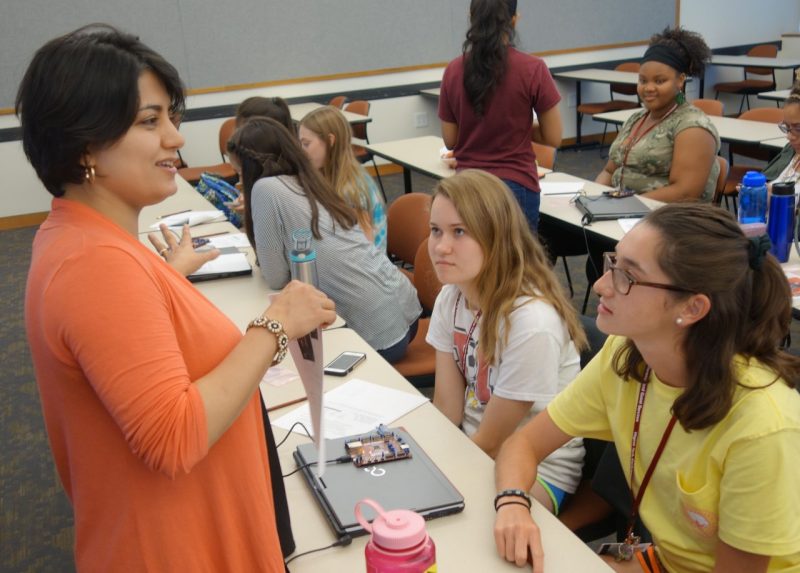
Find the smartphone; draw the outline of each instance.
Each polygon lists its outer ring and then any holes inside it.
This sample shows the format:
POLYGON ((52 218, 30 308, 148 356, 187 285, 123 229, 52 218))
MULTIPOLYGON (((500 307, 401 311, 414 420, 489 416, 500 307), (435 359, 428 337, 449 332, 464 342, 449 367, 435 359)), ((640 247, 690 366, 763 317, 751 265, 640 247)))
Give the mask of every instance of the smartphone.
POLYGON ((345 376, 351 372, 358 364, 365 360, 366 356, 364 353, 356 352, 344 352, 324 367, 324 373, 329 375, 338 376, 345 376))
POLYGON ((198 248, 206 245, 210 243, 210 240, 206 238, 198 237, 200 238, 192 238, 192 240, 193 248, 197 249, 198 248))
POLYGON ((632 189, 613 189, 615 190, 604 191, 603 194, 609 197, 614 198, 622 198, 631 196, 635 194, 635 191, 632 189))

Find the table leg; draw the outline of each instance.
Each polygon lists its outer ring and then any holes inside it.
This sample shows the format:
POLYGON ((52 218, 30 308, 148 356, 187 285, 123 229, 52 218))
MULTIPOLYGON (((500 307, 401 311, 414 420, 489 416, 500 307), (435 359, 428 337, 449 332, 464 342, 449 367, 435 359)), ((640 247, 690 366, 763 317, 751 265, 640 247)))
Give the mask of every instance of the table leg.
POLYGON ((404 191, 407 194, 412 192, 411 174, 411 170, 407 167, 403 167, 403 171, 404 191))
POLYGON ((581 118, 580 114, 578 110, 581 104, 581 81, 577 79, 576 84, 576 144, 575 142, 576 147, 581 146, 581 118))

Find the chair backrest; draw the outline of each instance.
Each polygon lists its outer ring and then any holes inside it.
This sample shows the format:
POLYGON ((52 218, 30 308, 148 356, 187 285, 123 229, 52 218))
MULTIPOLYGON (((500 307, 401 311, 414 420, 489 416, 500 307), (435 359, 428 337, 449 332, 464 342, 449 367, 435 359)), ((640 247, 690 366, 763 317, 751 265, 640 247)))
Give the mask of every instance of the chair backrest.
POLYGON ((721 101, 713 99, 695 99, 690 103, 694 106, 703 111, 706 115, 713 116, 723 116, 724 105, 721 101))
POLYGON ((390 256, 409 265, 413 265, 419 245, 426 239, 430 232, 429 220, 431 197, 425 193, 413 192, 399 197, 390 204, 387 211, 387 250, 390 256))
MULTIPOLYGON (((747 55, 753 57, 777 58, 778 48, 773 44, 762 44, 753 47, 748 51, 747 55)), ((770 68, 754 67, 745 67, 745 74, 766 75, 772 75, 774 82, 774 69, 770 68)))
MULTIPOLYGON (((744 143, 729 143, 729 159, 734 155, 739 155, 758 160, 769 161, 774 154, 774 150, 756 144, 744 143)), ((777 124, 781 122, 783 118, 783 110, 775 107, 766 107, 747 110, 738 116, 739 119, 777 124)))
POLYGON ((546 145, 532 142, 532 148, 536 158, 536 162, 539 167, 541 167, 552 170, 555 162, 556 148, 546 145))
POLYGON ((342 109, 343 106, 346 100, 346 96, 342 95, 341 95, 333 97, 329 102, 328 105, 338 108, 338 109, 342 109))
POLYGON ((781 108, 771 107, 766 107, 762 108, 756 108, 748 110, 739 115, 739 119, 752 121, 756 121, 779 124, 783 119, 783 111, 781 108))
POLYGON ((712 204, 720 207, 726 184, 729 166, 727 160, 723 157, 717 155, 717 161, 720 168, 718 177, 715 188, 714 194, 712 200, 712 204))
MULTIPOLYGON (((355 100, 345 105, 344 110, 358 115, 369 116, 370 102, 363 100, 355 100)), ((367 130, 366 123, 352 124, 352 131, 355 138, 361 139, 367 141, 367 130)))
POLYGON ((432 312, 435 301, 443 285, 439 280, 428 252, 428 238, 425 238, 419 246, 414 259, 414 270, 413 281, 417 291, 419 300, 425 312, 429 314, 432 312))
POLYGON ((219 132, 219 148, 223 163, 227 162, 227 143, 235 130, 236 126, 236 118, 229 118, 221 124, 219 132))
MULTIPOLYGON (((617 84, 610 84, 610 88, 612 93, 612 100, 614 93, 625 95, 637 95, 637 85, 617 84)), ((615 71, 632 72, 638 72, 640 68, 640 63, 636 62, 623 62, 615 67, 615 71)))

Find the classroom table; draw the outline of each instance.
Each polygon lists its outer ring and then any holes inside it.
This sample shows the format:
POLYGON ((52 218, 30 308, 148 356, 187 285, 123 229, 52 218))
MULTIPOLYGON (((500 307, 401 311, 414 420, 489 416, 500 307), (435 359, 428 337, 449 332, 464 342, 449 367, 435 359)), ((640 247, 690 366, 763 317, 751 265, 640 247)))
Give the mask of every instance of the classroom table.
MULTIPOLYGON (((307 113, 323 106, 323 104, 312 102, 305 102, 307 103, 290 104, 289 108, 292 120, 299 123, 307 113)), ((371 117, 353 113, 344 110, 340 110, 350 124, 368 123, 372 121, 371 117)))
POLYGON ((430 88, 428 89, 419 90, 421 95, 426 97, 438 100, 440 96, 440 88, 430 88))
MULTIPOLYGON (((753 57, 745 55, 712 55, 711 65, 723 67, 758 67, 774 69, 791 69, 795 70, 800 67, 800 58, 785 58, 753 57)), ((704 97, 704 86, 705 78, 701 75, 700 82, 700 97, 704 97)))
MULTIPOLYGON (((719 116, 708 116, 711 122, 716 128, 722 142, 757 144, 763 141, 776 139, 784 137, 777 124, 773 123, 755 121, 719 116)), ((638 112, 643 108, 617 111, 594 115, 593 120, 619 125, 623 124, 634 114, 638 112)))
POLYGON ((785 90, 780 90, 758 93, 757 97, 761 99, 772 100, 782 102, 789 96, 791 89, 783 89, 785 90))
MULTIPOLYGON (((403 172, 405 193, 412 192, 411 173, 413 171, 438 179, 445 178, 455 174, 456 170, 448 166, 440 157, 441 149, 445 146, 442 138, 438 136, 424 136, 399 140, 369 144, 365 146, 375 155, 402 166, 403 172)), ((538 172, 540 176, 550 172, 550 170, 539 167, 538 172)))
POLYGON ((581 146, 581 114, 577 111, 581 104, 581 82, 587 82, 630 85, 638 85, 638 73, 596 68, 587 68, 563 72, 559 72, 553 75, 556 78, 576 81, 576 86, 575 90, 576 96, 576 139, 575 146, 581 146))
POLYGON ((765 147, 774 148, 780 150, 784 148, 788 142, 787 136, 783 136, 783 137, 761 141, 760 144, 765 147))

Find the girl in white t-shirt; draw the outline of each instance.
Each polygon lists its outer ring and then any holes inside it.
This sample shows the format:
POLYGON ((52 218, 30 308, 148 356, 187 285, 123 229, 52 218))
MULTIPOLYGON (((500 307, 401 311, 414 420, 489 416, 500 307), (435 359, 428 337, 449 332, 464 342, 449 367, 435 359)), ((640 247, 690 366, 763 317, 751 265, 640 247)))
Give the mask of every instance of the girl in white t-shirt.
MULTIPOLYGON (((435 303, 427 340, 437 350, 434 404, 493 458, 506 438, 545 407, 580 371, 578 350, 587 343, 577 315, 561 289, 540 244, 531 233, 516 200, 500 179, 480 170, 467 170, 441 181, 434 191, 430 219, 429 253, 440 281, 445 284, 435 303)), ((556 514, 566 494, 574 492, 580 478, 584 452, 581 441, 574 441, 557 450, 540 467, 539 478, 531 494, 556 514)))

